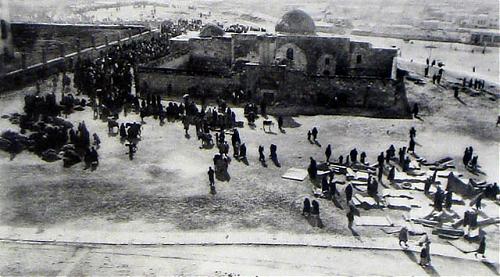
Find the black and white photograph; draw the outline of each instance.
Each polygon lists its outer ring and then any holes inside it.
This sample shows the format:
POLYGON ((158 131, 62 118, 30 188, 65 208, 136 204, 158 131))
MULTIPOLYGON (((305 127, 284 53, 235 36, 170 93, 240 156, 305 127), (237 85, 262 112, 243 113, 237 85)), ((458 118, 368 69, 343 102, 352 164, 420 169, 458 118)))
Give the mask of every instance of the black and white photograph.
POLYGON ((500 276, 500 1, 493 0, 0 0, 0 276, 500 276))

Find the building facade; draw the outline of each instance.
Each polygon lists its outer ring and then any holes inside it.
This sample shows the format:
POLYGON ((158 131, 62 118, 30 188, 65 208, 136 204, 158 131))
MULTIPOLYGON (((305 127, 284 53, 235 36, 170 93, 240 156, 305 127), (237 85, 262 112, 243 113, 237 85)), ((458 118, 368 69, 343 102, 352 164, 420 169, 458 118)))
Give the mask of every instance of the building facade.
POLYGON ((197 36, 186 38, 174 38, 171 45, 172 55, 148 65, 144 65, 139 68, 139 84, 154 93, 195 94, 226 96, 235 90, 242 91, 249 97, 258 101, 315 104, 332 101, 343 106, 369 107, 374 108, 392 107, 401 92, 397 87, 395 77, 395 59, 399 50, 392 48, 375 48, 369 43, 352 41, 348 38, 317 35, 314 20, 302 11, 294 10, 285 14, 275 28, 276 34, 226 34, 216 25, 206 25, 197 36))

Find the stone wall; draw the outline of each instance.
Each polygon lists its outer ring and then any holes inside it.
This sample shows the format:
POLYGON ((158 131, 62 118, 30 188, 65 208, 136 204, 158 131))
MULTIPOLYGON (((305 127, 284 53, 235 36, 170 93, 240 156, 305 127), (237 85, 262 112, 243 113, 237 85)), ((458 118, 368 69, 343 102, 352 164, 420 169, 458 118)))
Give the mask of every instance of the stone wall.
POLYGON ((394 117, 406 117, 409 113, 409 108, 406 97, 404 82, 378 78, 335 76, 314 76, 295 71, 290 71, 284 66, 271 66, 247 65, 242 72, 227 75, 202 73, 189 71, 139 67, 138 75, 141 88, 147 87, 149 92, 172 96, 180 96, 187 93, 200 97, 203 93, 211 98, 219 96, 227 97, 235 90, 243 89, 252 99, 258 102, 265 98, 276 102, 287 103, 288 105, 317 106, 333 109, 337 107, 359 109, 357 110, 375 111, 379 116, 394 117))
POLYGON ((237 63, 239 61, 258 63, 260 60, 260 41, 257 35, 237 34, 232 36, 232 43, 233 63, 237 63))
POLYGON ((138 70, 138 77, 141 88, 146 88, 149 93, 159 94, 169 96, 181 96, 188 93, 195 97, 200 97, 204 93, 212 98, 219 96, 224 96, 224 93, 231 91, 240 84, 237 75, 232 75, 202 74, 190 71, 182 70, 175 70, 139 67, 138 70))
POLYGON ((343 38, 322 37, 306 36, 278 36, 276 40, 276 48, 278 49, 292 45, 295 47, 300 48, 305 55, 306 61, 307 63, 305 72, 309 75, 316 75, 318 71, 323 72, 324 70, 324 60, 321 60, 322 57, 325 58, 325 54, 330 56, 331 61, 330 62, 335 65, 335 69, 329 69, 339 75, 343 75, 347 74, 347 69, 349 66, 349 38, 343 38))
POLYGON ((357 42, 350 42, 350 67, 349 76, 370 76, 384 78, 390 78, 392 74, 393 61, 397 54, 397 49, 372 48, 371 43, 357 42))
POLYGON ((11 23, 14 51, 26 53, 26 60, 31 64, 41 63, 44 54, 47 61, 61 56, 62 49, 66 54, 76 52, 78 47, 77 40, 80 42, 80 50, 94 46, 105 45, 106 39, 110 42, 146 31, 146 27, 138 26, 106 25, 85 25, 63 24, 47 24, 25 23, 11 23))
MULTIPOLYGON (((189 40, 189 46, 191 50, 191 59, 193 63, 197 63, 197 60, 205 61, 216 60, 220 61, 228 67, 231 67, 232 55, 231 38, 225 37, 214 37, 212 38, 193 38, 189 40)), ((217 70, 219 67, 215 67, 211 70, 217 70)), ((206 69, 210 71, 210 68, 206 69)))
POLYGON ((334 76, 317 76, 307 75, 297 71, 290 71, 285 68, 250 66, 245 68, 245 76, 240 78, 246 91, 258 101, 266 97, 264 93, 273 95, 273 101, 304 106, 311 105, 330 107, 346 107, 380 111, 385 116, 406 116, 409 110, 403 81, 396 81, 388 79, 360 77, 334 76))

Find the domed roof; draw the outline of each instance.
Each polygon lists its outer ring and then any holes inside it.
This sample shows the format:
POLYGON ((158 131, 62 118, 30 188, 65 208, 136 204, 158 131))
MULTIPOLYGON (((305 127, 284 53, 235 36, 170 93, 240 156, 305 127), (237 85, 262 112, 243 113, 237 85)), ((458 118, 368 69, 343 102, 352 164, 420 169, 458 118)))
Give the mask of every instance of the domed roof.
POLYGON ((206 24, 201 30, 199 34, 200 37, 213 37, 222 36, 226 33, 225 32, 223 29, 216 25, 212 24, 206 24))
POLYGON ((283 15, 279 23, 276 25, 275 30, 276 32, 296 34, 309 35, 315 34, 316 27, 314 21, 308 14, 301 10, 292 10, 283 15))

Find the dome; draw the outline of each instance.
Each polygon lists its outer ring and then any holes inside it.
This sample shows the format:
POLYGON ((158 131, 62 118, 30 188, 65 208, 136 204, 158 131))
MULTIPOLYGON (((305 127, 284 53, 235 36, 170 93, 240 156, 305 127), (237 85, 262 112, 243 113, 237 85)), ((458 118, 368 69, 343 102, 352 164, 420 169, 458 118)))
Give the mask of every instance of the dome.
POLYGON ((314 21, 308 14, 301 10, 292 10, 283 15, 280 21, 275 28, 276 32, 296 34, 309 35, 315 34, 315 29, 316 29, 314 21))
POLYGON ((226 33, 225 32, 223 29, 216 25, 212 24, 206 24, 201 30, 199 34, 200 37, 213 37, 222 36, 226 33))

